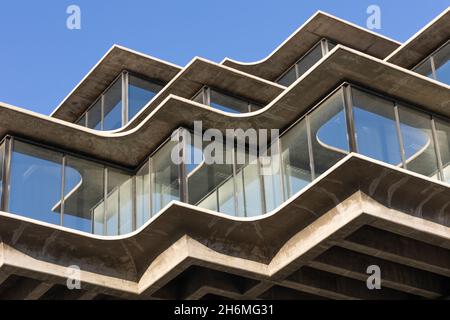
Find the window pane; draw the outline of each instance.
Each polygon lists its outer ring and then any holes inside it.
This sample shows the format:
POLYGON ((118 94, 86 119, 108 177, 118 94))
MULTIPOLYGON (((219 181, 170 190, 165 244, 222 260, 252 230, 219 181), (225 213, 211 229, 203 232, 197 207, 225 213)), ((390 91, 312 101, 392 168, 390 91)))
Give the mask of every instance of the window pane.
POLYGON ((3 167, 5 155, 5 144, 4 142, 0 144, 0 210, 2 209, 1 202, 2 204, 2 200, 3 182, 3 167))
POLYGON ((82 126, 86 126, 86 114, 82 116, 77 123, 77 124, 82 126))
POLYGON ((119 77, 116 81, 108 90, 104 95, 104 117, 103 130, 112 130, 120 128, 122 125, 122 77, 119 77))
POLYGON ((436 71, 436 75, 437 79, 438 80, 447 84, 450 84, 450 42, 438 52, 434 55, 434 62, 436 71))
POLYGON ((336 45, 335 43, 328 40, 327 41, 328 47, 328 51, 331 51, 336 45))
POLYGON ((210 92, 210 106, 217 109, 227 112, 234 113, 242 113, 249 112, 249 103, 245 101, 238 99, 234 97, 223 94, 211 89, 210 92))
POLYGON ((406 158, 407 169, 431 177, 438 178, 438 172, 437 161, 431 129, 431 120, 430 116, 405 107, 399 107, 399 113, 400 123, 406 158))
POLYGON ((219 211, 223 213, 231 215, 235 215, 234 199, 234 182, 233 178, 230 178, 218 188, 218 193, 219 211))
POLYGON ((439 149, 442 161, 443 170, 444 176, 444 181, 450 184, 450 124, 443 121, 437 120, 435 121, 436 129, 436 135, 439 149))
POLYGON ((203 87, 192 99, 192 100, 201 104, 205 104, 204 97, 205 93, 205 89, 203 87))
POLYGON ((197 206, 207 209, 215 211, 218 211, 217 204, 217 190, 216 190, 212 192, 199 202, 197 206))
POLYGON ((428 58, 414 69, 414 71, 422 75, 424 75, 428 77, 433 78, 432 66, 431 65, 431 60, 432 59, 428 58))
POLYGON ((101 123, 101 98, 89 109, 88 114, 88 128, 94 129, 97 130, 102 130, 101 123))
POLYGON ((61 196, 62 172, 62 155, 52 151, 15 140, 13 150, 10 177, 10 188, 9 211, 12 213, 19 214, 27 217, 54 224, 60 224, 61 196))
POLYGON ((340 90, 324 101, 316 110, 314 110, 309 116, 311 135, 312 150, 314 162, 314 171, 316 177, 327 170, 346 155, 349 151, 347 130, 345 112, 342 94, 342 90, 340 90))
MULTIPOLYGON (((189 197, 189 203, 201 206, 206 205, 210 208, 213 203, 212 199, 205 202, 203 199, 212 192, 216 192, 217 188, 223 188, 219 193, 221 204, 219 210, 225 213, 234 214, 234 207, 229 204, 235 200, 231 199, 227 199, 226 190, 230 185, 225 186, 227 181, 232 181, 233 175, 233 167, 230 160, 228 165, 226 162, 227 156, 231 159, 232 155, 227 155, 225 145, 222 141, 212 142, 207 141, 203 143, 203 148, 201 156, 193 145, 189 149, 193 157, 197 152, 197 159, 192 159, 194 164, 187 166, 188 173, 187 178, 189 197), (225 211, 220 210, 223 208, 225 211), (200 205, 199 201, 202 201, 200 205)), ((194 136, 192 133, 190 141, 194 142, 194 136)), ((196 138, 201 140, 201 137, 196 138)), ((233 194, 228 196, 234 196, 233 194)))
POLYGON ((76 158, 71 156, 66 156, 64 195, 64 226, 88 232, 92 232, 92 217, 95 216, 94 233, 99 234, 104 234, 103 230, 104 214, 103 209, 104 187, 104 166, 85 160, 76 158))
POLYGON ((145 165, 139 170, 136 176, 136 223, 137 229, 150 219, 150 189, 149 166, 148 160, 145 165))
POLYGON ((156 214, 171 201, 180 199, 179 180, 179 166, 173 163, 171 156, 172 149, 178 145, 178 143, 173 141, 169 141, 159 150, 155 154, 152 158, 152 183, 151 187, 152 193, 152 214, 156 214))
POLYGON ((293 195, 310 183, 312 179, 311 174, 310 161, 309 156, 306 123, 305 118, 293 127, 285 134, 281 137, 282 151, 282 162, 284 174, 285 188, 285 197, 286 199, 293 195))
POLYGON ((305 73, 316 63, 322 58, 322 54, 321 43, 319 42, 312 50, 297 63, 298 74, 298 78, 299 78, 305 73))
POLYGON ((295 82, 296 78, 297 80, 295 66, 292 66, 277 82, 280 84, 287 87, 288 86, 295 82))
POLYGON ((128 109, 129 111, 128 120, 131 120, 151 99, 161 90, 162 86, 158 84, 145 80, 139 78, 135 76, 129 74, 128 77, 129 77, 128 94, 128 109))
POLYGON ((106 218, 107 228, 107 234, 110 235, 125 234, 131 232, 133 228, 133 221, 132 210, 133 206, 132 201, 132 180, 131 176, 115 169, 108 168, 107 172, 108 174, 107 179, 108 183, 106 209, 107 214, 106 218))
POLYGON ((281 204, 283 200, 282 195, 282 191, 280 155, 278 151, 276 146, 270 149, 267 156, 269 163, 266 164, 264 161, 264 157, 260 157, 261 165, 261 169, 264 186, 265 197, 266 205, 266 212, 273 210, 281 204))
POLYGON ((398 166, 402 166, 402 161, 400 147, 395 119, 394 103, 392 102, 356 89, 352 89, 354 123, 355 127, 358 152, 369 157, 391 164, 398 166))

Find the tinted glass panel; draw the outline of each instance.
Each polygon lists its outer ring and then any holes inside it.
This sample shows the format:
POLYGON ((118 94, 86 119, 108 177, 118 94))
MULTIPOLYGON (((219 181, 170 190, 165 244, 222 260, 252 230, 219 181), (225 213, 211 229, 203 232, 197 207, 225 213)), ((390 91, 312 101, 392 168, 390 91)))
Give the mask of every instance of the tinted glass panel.
POLYGON ((311 141, 314 164, 314 171, 316 177, 327 170, 339 160, 343 158, 349 151, 346 122, 343 99, 341 89, 326 100, 315 110, 309 116, 311 141))
POLYGON ((141 79, 132 75, 128 75, 129 79, 128 92, 128 109, 129 111, 128 120, 131 120, 161 89, 161 86, 146 80, 141 79))
POLYGON ((436 136, 441 157, 444 176, 444 181, 450 184, 450 124, 439 120, 435 120, 436 130, 436 136))
POLYGON ((399 107, 399 113, 400 123, 406 159, 407 169, 412 171, 432 177, 438 178, 438 170, 435 149, 431 129, 431 120, 430 116, 404 107, 399 107))
POLYGON ((150 185, 149 164, 148 160, 145 165, 139 170, 136 176, 136 221, 137 229, 150 219, 150 185))
POLYGON ((310 52, 297 63, 298 75, 299 78, 305 73, 317 62, 322 58, 322 54, 321 43, 319 42, 310 52))
POLYGON ((433 74, 432 70, 431 59, 429 58, 427 59, 414 69, 414 71, 418 73, 426 76, 432 78, 434 77, 433 74))
POLYGON ((132 211, 133 207, 132 198, 132 180, 131 176, 114 169, 108 169, 108 177, 107 179, 108 183, 106 209, 107 214, 106 219, 107 235, 125 234, 131 232, 133 228, 133 220, 132 211))
POLYGON ((297 79, 296 74, 295 66, 289 69, 277 82, 282 85, 287 87, 288 86, 293 83, 297 79))
POLYGON ((86 126, 86 115, 83 115, 79 120, 77 123, 77 124, 82 126, 86 126))
POLYGON ((395 165, 402 166, 402 161, 399 141, 395 119, 394 102, 380 98, 376 96, 356 89, 352 89, 352 95, 354 107, 353 110, 358 152, 369 157, 395 165))
POLYGON ((95 214, 94 234, 103 234, 103 230, 104 214, 103 209, 104 187, 104 166, 81 159, 75 158, 70 156, 66 156, 65 176, 64 197, 64 226, 88 232, 92 231, 92 218, 95 214))
POLYGON ((217 109, 227 112, 234 113, 242 113, 249 112, 249 103, 231 96, 223 94, 211 89, 210 92, 210 106, 217 109))
POLYGON ((281 204, 283 200, 283 196, 282 191, 280 154, 277 147, 273 146, 268 152, 267 157, 267 162, 264 157, 260 157, 261 169, 261 173, 263 180, 264 186, 265 198, 266 212, 270 211, 274 209, 281 204))
POLYGON ((450 42, 438 52, 434 55, 434 62, 436 71, 436 75, 437 79, 438 80, 447 84, 450 84, 450 42))
POLYGON ((158 212, 171 201, 180 199, 179 180, 179 166, 172 161, 171 156, 172 149, 177 147, 178 143, 177 142, 169 141, 159 150, 155 154, 152 158, 152 163, 151 167, 152 171, 152 183, 151 187, 152 193, 152 215, 158 212))
POLYGON ((60 224, 60 220, 62 179, 62 155, 52 151, 17 141, 15 140, 11 162, 9 212, 22 215, 31 218, 55 224, 60 224))
POLYGON ((112 130, 120 128, 122 125, 122 77, 119 77, 116 81, 107 91, 104 95, 104 111, 103 130, 112 130))
POLYGON ((101 118, 102 114, 101 107, 102 99, 100 98, 89 110, 87 114, 88 114, 88 123, 87 127, 97 130, 102 130, 101 118))
POLYGON ((258 160, 252 160, 246 156, 247 160, 245 165, 237 164, 237 171, 236 178, 238 207, 240 211, 238 214, 249 217, 259 215, 263 213, 262 200, 262 188, 260 176, 259 165, 258 160))
POLYGON ((284 175, 285 189, 285 198, 288 198, 306 186, 312 180, 308 147, 308 143, 306 122, 305 118, 293 127, 285 134, 281 137, 282 149, 282 162, 284 175))

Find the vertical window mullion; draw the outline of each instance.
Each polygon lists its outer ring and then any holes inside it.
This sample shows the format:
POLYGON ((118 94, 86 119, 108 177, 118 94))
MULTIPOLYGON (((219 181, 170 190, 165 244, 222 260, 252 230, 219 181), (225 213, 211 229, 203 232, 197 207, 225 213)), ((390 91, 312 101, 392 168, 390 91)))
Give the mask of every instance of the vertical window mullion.
POLYGON ((203 100, 204 104, 210 106, 211 104, 211 95, 210 93, 211 89, 209 87, 205 86, 204 89, 203 96, 203 100))
POLYGON ((397 103, 395 101, 394 109, 394 113, 396 125, 397 134, 398 138, 402 163, 402 167, 406 169, 407 167, 406 159, 406 155, 404 147, 404 143, 401 129, 400 120, 397 103))
POLYGON ((233 139, 232 158, 233 159, 232 164, 233 184, 234 205, 234 207, 235 216, 237 216, 240 214, 239 209, 238 197, 237 182, 237 175, 236 164, 237 160, 236 155, 234 144, 234 136, 233 139))
POLYGON ((313 151, 312 144, 311 134, 310 119, 309 121, 310 116, 308 115, 305 116, 306 126, 307 135, 308 147, 309 161, 310 165, 311 177, 311 181, 315 179, 315 167, 313 151))
POLYGON ((438 80, 437 77, 435 64, 434 60, 434 56, 433 55, 428 59, 430 59, 430 63, 432 71, 432 75, 433 79, 438 80))
MULTIPOLYGON (((105 97, 103 93, 100 99, 101 99, 101 113, 100 118, 101 116, 100 121, 100 127, 103 132, 104 128, 104 111, 105 97)), ((87 121, 86 123, 86 127, 88 125, 87 121)))
POLYGON ((436 156, 438 164, 438 167, 440 180, 445 181, 445 179, 442 161, 439 145, 437 137, 436 128, 435 122, 433 117, 431 117, 431 124, 432 136, 435 148, 436 156))
POLYGON ((9 138, 6 138, 5 141, 4 155, 3 164, 3 177, 2 184, 3 182, 2 201, 2 210, 9 213, 9 204, 10 184, 12 155, 13 137, 9 138))
POLYGON ((279 167, 280 173, 280 179, 282 196, 282 200, 283 202, 287 200, 288 198, 286 191, 286 183, 285 178, 286 180, 285 174, 283 157, 282 152, 282 145, 281 138, 278 138, 277 145, 278 143, 278 153, 279 163, 280 169, 279 167))
POLYGON ((122 80, 122 95, 121 93, 122 99, 122 126, 125 126, 128 122, 128 81, 129 77, 128 76, 128 72, 123 72, 121 82, 122 80))
POLYGON ((66 155, 63 154, 62 157, 62 162, 61 175, 62 173, 61 182, 61 203, 60 208, 61 206, 60 215, 60 222, 61 226, 64 226, 64 209, 65 201, 64 197, 65 193, 65 173, 66 159, 66 155))
POLYGON ((180 200, 183 202, 187 203, 188 201, 187 179, 187 175, 186 164, 184 160, 184 154, 186 151, 186 142, 187 144, 184 134, 185 136, 186 132, 185 129, 179 129, 179 135, 182 135, 183 143, 183 148, 180 154, 180 150, 178 150, 182 160, 178 167, 179 169, 179 178, 180 196, 180 200))
POLYGON ((105 167, 103 168, 104 188, 104 193, 103 198, 104 196, 103 217, 103 223, 104 235, 106 235, 108 234, 107 225, 107 209, 108 185, 108 172, 107 167, 105 167))
POLYGON ((351 87, 348 83, 342 87, 343 93, 343 98, 346 120, 348 140, 350 152, 358 152, 356 134, 354 124, 353 107, 351 87))
POLYGON ((148 159, 149 163, 149 176, 148 180, 149 186, 149 217, 151 218, 153 215, 153 190, 152 181, 153 181, 152 174, 153 162, 151 157, 148 159))

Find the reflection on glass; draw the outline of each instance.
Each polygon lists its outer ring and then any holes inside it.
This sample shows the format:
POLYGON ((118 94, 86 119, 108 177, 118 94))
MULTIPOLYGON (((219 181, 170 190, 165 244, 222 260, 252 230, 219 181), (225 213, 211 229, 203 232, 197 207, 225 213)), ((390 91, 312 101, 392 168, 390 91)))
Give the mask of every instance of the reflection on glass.
POLYGON ((308 147, 308 142, 306 120, 303 119, 293 127, 285 134, 281 137, 282 149, 282 163, 284 175, 285 188, 285 197, 286 199, 293 195, 310 183, 312 179, 308 147))
POLYGON ((149 164, 148 160, 141 169, 137 172, 136 177, 136 223, 137 229, 150 219, 150 183, 149 164))
POLYGON ((229 95, 226 95, 216 91, 217 90, 210 89, 210 106, 217 109, 227 112, 234 113, 242 113, 249 112, 249 103, 245 101, 236 98, 229 95))
POLYGON ((437 52, 434 56, 434 62, 436 73, 436 79, 447 84, 450 84, 450 41, 449 43, 437 52))
POLYGON ((400 147, 395 118, 394 104, 393 102, 365 92, 356 89, 352 89, 353 109, 355 127, 358 152, 362 154, 381 161, 398 166, 402 165, 401 151, 400 147))
POLYGON ((13 148, 10 178, 9 212, 22 215, 27 217, 54 224, 60 224, 60 213, 62 174, 62 154, 51 151, 17 141, 15 141, 13 148))
POLYGON ((438 178, 438 172, 437 159, 432 135, 431 128, 431 119, 429 115, 404 107, 399 107, 399 118, 405 153, 406 163, 407 169, 431 177, 438 178))
POLYGON ((128 88, 128 119, 131 120, 157 93, 161 90, 162 86, 146 80, 137 77, 130 74, 128 76, 129 81, 128 88))
POLYGON ((311 133, 312 155, 314 162, 314 172, 316 177, 327 170, 346 155, 349 150, 346 121, 342 92, 342 90, 339 90, 322 103, 320 106, 309 115, 309 120, 311 133))
POLYGON ((103 109, 104 116, 103 123, 103 130, 112 130, 120 128, 122 125, 122 77, 119 77, 109 89, 105 93, 103 97, 104 104, 103 109))
POLYGON ((88 161, 70 156, 66 156, 66 160, 64 186, 64 226, 87 232, 91 232, 92 228, 92 218, 94 215, 94 233, 103 235, 104 213, 103 209, 104 189, 104 166, 88 161))
POLYGON ((316 63, 322 58, 322 52, 321 43, 319 42, 314 48, 297 63, 297 70, 298 68, 297 78, 299 78, 305 73, 316 63))
POLYGON ((441 120, 435 120, 436 132, 436 136, 442 162, 443 173, 444 175, 443 180, 450 184, 450 124, 441 120))
POLYGON ((260 158, 262 176, 263 180, 265 200, 266 212, 273 210, 281 204, 283 200, 282 188, 281 175, 281 171, 280 154, 278 150, 277 146, 273 146, 273 147, 269 149, 268 154, 264 157, 260 158))
POLYGON ((433 73, 431 59, 429 58, 422 63, 413 70, 418 73, 426 76, 430 78, 434 78, 433 73))
POLYGON ((2 208, 1 204, 2 204, 3 185, 3 170, 5 154, 5 144, 4 142, 0 144, 0 211, 2 208))
POLYGON ((289 69, 277 82, 282 85, 287 87, 288 86, 293 83, 297 78, 296 71, 296 67, 295 65, 289 69))
POLYGON ((151 183, 152 197, 152 214, 156 214, 171 201, 180 199, 179 178, 179 166, 172 161, 171 156, 172 149, 177 146, 178 143, 173 141, 169 141, 159 150, 155 154, 152 158, 152 163, 151 167, 152 171, 151 183))
POLYGON ((86 126, 86 114, 84 115, 78 120, 77 124, 81 126, 86 126))
POLYGON ((108 186, 107 190, 106 213, 106 231, 107 235, 113 235, 129 233, 133 230, 133 219, 132 212, 133 208, 132 201, 132 178, 128 175, 114 169, 107 169, 107 176, 108 186))
POLYGON ((97 130, 101 130, 102 128, 102 120, 101 122, 102 116, 102 99, 100 98, 89 110, 87 114, 88 116, 88 120, 87 127, 93 129, 97 130))

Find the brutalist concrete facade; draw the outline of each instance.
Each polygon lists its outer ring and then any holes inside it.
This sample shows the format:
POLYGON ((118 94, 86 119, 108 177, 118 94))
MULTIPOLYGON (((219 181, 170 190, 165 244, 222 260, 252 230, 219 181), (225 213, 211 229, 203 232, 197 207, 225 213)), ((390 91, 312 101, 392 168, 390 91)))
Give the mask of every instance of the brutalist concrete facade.
POLYGON ((446 169, 450 161, 450 81, 449 65, 450 13, 448 9, 403 44, 318 11, 266 58, 251 64, 225 59, 219 64, 197 57, 182 67, 115 45, 48 117, 3 103, 0 104, 1 211, 0 216, 0 299, 341 299, 446 299, 450 291, 450 172, 446 169), (251 173, 262 164, 222 167, 211 167, 199 162, 194 169, 170 164, 165 154, 173 131, 191 129, 200 119, 204 129, 279 129, 281 133, 279 168, 265 178, 251 173), (381 289, 367 288, 371 265, 381 270, 381 289), (68 289, 68 284, 80 280, 80 289, 68 289))

